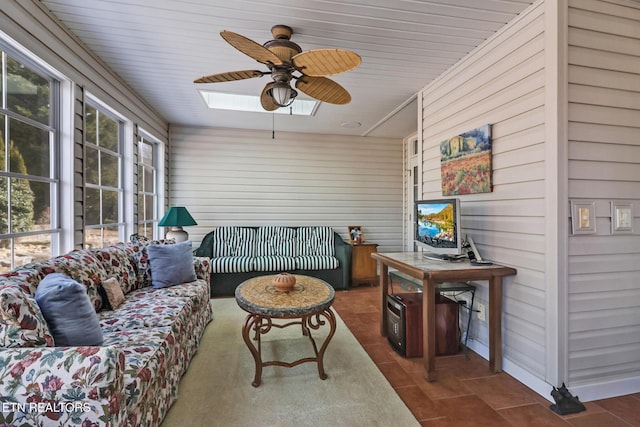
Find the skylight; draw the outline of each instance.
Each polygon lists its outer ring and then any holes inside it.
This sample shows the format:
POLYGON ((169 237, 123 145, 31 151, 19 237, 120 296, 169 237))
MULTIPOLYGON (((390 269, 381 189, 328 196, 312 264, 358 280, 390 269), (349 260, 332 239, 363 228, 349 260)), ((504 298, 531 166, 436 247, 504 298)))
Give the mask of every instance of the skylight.
POLYGON ((270 113, 300 115, 311 116, 315 114, 320 103, 319 101, 299 99, 296 99, 290 106, 276 109, 273 112, 264 110, 260 102, 260 97, 249 95, 242 95, 209 91, 200 89, 200 93, 208 107, 214 109, 218 109, 240 111, 270 113))

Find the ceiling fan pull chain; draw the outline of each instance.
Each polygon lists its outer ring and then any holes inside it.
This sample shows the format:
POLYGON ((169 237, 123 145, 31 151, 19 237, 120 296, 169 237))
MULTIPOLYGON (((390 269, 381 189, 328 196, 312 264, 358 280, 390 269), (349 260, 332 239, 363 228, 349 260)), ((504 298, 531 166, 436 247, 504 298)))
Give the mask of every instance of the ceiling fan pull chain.
POLYGON ((273 112, 272 115, 272 138, 274 141, 275 137, 275 112, 273 112))

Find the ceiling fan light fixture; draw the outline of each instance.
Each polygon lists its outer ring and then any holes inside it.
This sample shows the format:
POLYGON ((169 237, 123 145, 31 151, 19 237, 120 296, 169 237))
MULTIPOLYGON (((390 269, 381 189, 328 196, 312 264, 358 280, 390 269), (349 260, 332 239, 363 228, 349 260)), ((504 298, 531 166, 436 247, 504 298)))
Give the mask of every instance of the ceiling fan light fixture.
POLYGON ((299 93, 288 85, 290 84, 283 82, 276 82, 271 88, 267 90, 267 94, 270 96, 275 104, 280 107, 286 107, 291 105, 299 93))

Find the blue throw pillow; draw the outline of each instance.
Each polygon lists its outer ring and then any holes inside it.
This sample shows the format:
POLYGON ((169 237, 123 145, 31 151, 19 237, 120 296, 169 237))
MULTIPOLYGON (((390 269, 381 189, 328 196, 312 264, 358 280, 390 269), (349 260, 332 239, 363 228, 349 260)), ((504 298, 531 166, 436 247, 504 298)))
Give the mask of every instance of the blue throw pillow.
POLYGON ((103 342, 103 336, 98 317, 83 285, 72 279, 60 273, 50 273, 38 285, 35 296, 36 301, 48 325, 56 346, 101 346, 103 342))
POLYGON ((192 250, 192 241, 186 241, 168 245, 149 245, 147 248, 151 270, 152 287, 158 289, 176 285, 196 280, 192 250))

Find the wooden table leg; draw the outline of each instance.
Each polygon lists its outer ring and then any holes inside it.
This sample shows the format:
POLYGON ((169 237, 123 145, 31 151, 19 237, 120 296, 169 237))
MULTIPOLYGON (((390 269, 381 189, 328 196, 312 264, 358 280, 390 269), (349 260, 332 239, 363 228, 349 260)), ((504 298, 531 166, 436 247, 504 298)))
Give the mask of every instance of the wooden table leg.
POLYGON ((502 304, 503 282, 500 276, 494 277, 489 280, 489 365, 492 372, 502 372, 502 331, 501 327, 502 321, 502 304))
POLYGON ((387 323, 388 321, 386 313, 386 299, 388 291, 388 265, 381 262, 380 265, 380 317, 380 332, 382 336, 387 336, 387 323))
POLYGON ((436 349, 436 344, 435 340, 436 336, 435 295, 435 282, 427 279, 423 279, 423 340, 423 352, 425 375, 426 381, 435 381, 435 375, 436 349))

